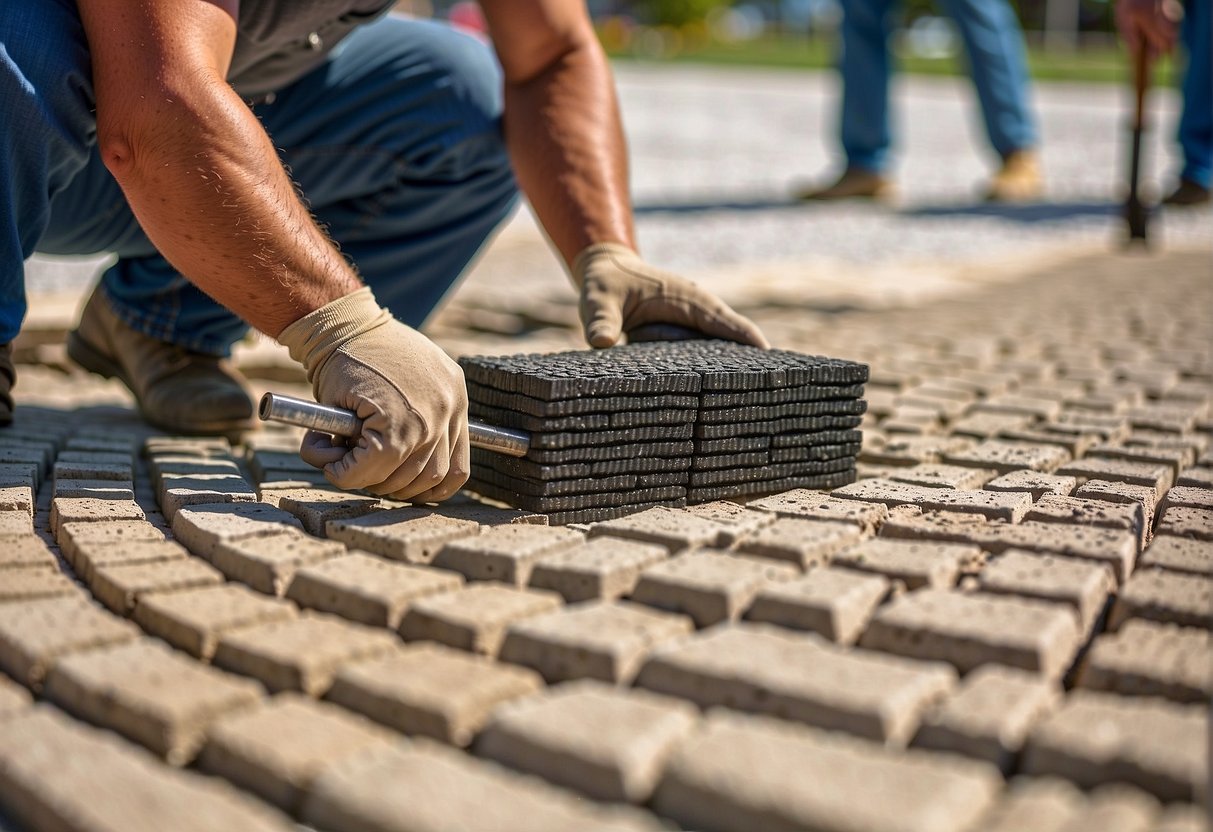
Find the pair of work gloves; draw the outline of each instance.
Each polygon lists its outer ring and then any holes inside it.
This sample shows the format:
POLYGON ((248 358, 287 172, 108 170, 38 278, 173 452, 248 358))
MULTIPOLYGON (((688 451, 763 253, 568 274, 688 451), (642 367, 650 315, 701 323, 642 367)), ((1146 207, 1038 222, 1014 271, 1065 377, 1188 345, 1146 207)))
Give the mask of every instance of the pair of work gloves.
MULTIPOLYGON (((400 322, 378 304, 367 287, 316 310, 285 328, 278 339, 306 369, 317 401, 353 410, 363 421, 362 433, 349 446, 325 434, 310 431, 303 440, 300 456, 310 464, 323 469, 330 482, 344 489, 365 489, 379 495, 416 502, 438 502, 455 494, 470 474, 466 390, 462 369, 428 338, 400 322)), ((769 346, 758 328, 719 299, 685 279, 651 267, 627 246, 607 243, 590 246, 574 259, 572 277, 580 292, 580 314, 588 342, 601 349, 618 343, 623 334, 651 324, 673 324, 705 335, 763 347, 769 346)))

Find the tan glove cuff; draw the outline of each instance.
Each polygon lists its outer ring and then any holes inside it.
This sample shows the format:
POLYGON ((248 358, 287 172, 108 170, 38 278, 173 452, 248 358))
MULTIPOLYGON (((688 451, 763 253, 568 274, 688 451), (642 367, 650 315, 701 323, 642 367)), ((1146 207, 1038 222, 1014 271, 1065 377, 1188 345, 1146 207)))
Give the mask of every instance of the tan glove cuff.
POLYGON ((593 265, 601 260, 624 256, 634 258, 638 256, 636 251, 624 244, 607 242, 608 243, 596 243, 585 248, 575 257, 570 268, 570 272, 573 282, 579 289, 584 285, 586 274, 593 265))
POLYGON ((278 337, 279 343, 287 347, 292 358, 305 366, 310 382, 316 371, 330 355, 355 336, 377 328, 393 320, 391 314, 378 305, 369 287, 364 287, 306 315, 285 328, 278 337))

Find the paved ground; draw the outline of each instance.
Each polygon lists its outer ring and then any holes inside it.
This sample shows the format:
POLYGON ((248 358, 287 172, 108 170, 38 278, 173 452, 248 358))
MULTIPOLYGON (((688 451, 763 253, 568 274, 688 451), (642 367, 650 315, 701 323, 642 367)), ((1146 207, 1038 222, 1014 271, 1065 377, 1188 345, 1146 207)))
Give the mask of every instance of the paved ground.
MULTIPOLYGON (((874 830, 1209 829, 1208 705, 1213 689, 1213 312, 1208 215, 1166 220, 1170 250, 1147 255, 1107 252, 1112 221, 1090 215, 1022 226, 1004 216, 889 216, 894 235, 871 236, 882 214, 777 209, 645 214, 641 229, 656 252, 722 286, 784 347, 867 361, 873 369, 858 482, 840 489, 657 512, 573 529, 464 497, 436 511, 331 491, 296 459, 290 431, 264 431, 240 445, 159 437, 136 420, 120 387, 65 370, 59 344, 79 280, 41 273, 64 294, 34 298, 42 312, 19 347, 18 423, 0 440, 0 829, 276 829, 299 823, 327 830, 566 829, 874 830), (699 250, 673 242, 690 227, 705 241, 769 234, 771 258, 699 250), (793 267, 814 241, 791 233, 811 217, 828 254, 807 289, 793 267), (931 247, 959 239, 955 259, 931 247)), ((501 290, 496 273, 541 281, 539 248, 522 220, 508 230, 431 330, 452 352, 499 352, 575 343, 571 304, 501 290)), ((659 76, 661 96, 635 96, 648 78, 629 69, 623 81, 628 111, 657 113, 716 83, 722 106, 739 77, 677 72, 659 76)), ((707 135, 673 118, 667 132, 644 126, 637 169, 641 200, 654 199, 661 141, 707 135)), ((240 358, 262 387, 297 389, 278 353, 250 346, 240 358)), ((790 77, 761 74, 756 96, 792 98, 790 77)), ((686 201, 694 180, 669 174, 665 199, 686 201)), ((945 197, 954 199, 973 175, 949 168, 945 197)), ((1099 192, 1078 168, 1056 179, 1099 192)), ((726 164, 728 194, 747 180, 726 164)), ((1059 89, 1049 101, 1097 99, 1059 89)), ((1112 130, 1114 109, 1089 105, 1112 130)))

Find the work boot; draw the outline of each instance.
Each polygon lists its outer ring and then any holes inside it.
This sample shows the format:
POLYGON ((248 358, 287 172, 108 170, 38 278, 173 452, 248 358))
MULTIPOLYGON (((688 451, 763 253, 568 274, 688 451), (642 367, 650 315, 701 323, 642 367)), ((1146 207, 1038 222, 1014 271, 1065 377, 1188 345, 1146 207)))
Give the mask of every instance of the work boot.
POLYGON ((144 418, 152 425, 174 433, 232 436, 255 427, 252 402, 243 379, 226 359, 191 351, 183 347, 154 339, 136 331, 119 319, 100 288, 94 291, 83 312, 77 329, 68 335, 67 354, 84 368, 107 378, 117 377, 133 392, 144 418))
POLYGON ((12 424, 14 409, 14 403, 11 392, 15 384, 15 370, 12 360, 12 343, 0 344, 0 427, 12 424))
POLYGON ((1018 203, 1031 202, 1039 199, 1043 192, 1043 180, 1038 156, 1034 150, 1020 150, 1009 153, 1004 159, 1001 168, 997 171, 989 184, 985 199, 990 202, 1018 203))
POLYGON ((806 190, 798 194, 799 199, 813 201, 828 201, 848 199, 868 199, 885 200, 893 195, 892 183, 882 175, 874 171, 856 167, 848 167, 836 182, 824 188, 806 190))
POLYGON ((1191 207, 1209 204, 1211 199, 1210 189, 1188 179, 1181 178, 1176 189, 1163 200, 1164 205, 1179 207, 1191 207))

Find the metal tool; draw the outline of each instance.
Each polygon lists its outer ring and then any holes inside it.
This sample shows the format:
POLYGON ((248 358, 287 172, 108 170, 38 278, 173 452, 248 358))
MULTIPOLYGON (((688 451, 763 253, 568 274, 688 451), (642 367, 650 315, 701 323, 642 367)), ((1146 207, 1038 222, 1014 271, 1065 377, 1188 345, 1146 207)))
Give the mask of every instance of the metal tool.
MULTIPOLYGON (((362 421, 353 411, 274 393, 266 393, 260 401, 259 415, 262 420, 282 422, 337 436, 353 437, 361 433, 362 421)), ((513 457, 524 457, 528 451, 531 437, 524 432, 487 425, 470 419, 468 425, 470 446, 513 457)))
POLYGON ((1145 119, 1145 100, 1150 82, 1150 61, 1149 48, 1143 43, 1138 46, 1134 56, 1134 80, 1135 108, 1132 126, 1132 136, 1129 191, 1124 210, 1131 244, 1138 240, 1145 244, 1148 233, 1149 209, 1141 199, 1139 188, 1142 137, 1146 128, 1145 119))

